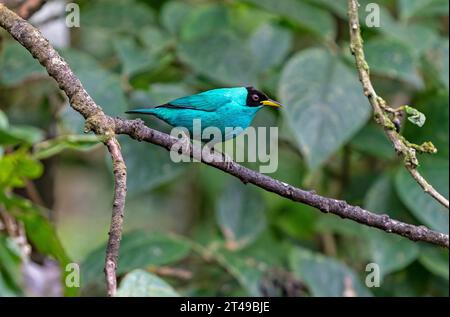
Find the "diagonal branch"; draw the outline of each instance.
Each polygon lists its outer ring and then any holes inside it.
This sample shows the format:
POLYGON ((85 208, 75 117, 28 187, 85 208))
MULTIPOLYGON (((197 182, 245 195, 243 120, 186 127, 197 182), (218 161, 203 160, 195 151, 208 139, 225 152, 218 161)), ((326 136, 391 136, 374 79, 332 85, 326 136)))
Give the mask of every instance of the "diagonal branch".
POLYGON ((375 121, 384 128, 386 134, 394 146, 396 152, 403 157, 405 167, 411 175, 422 188, 427 193, 445 207, 449 210, 449 200, 442 195, 421 175, 417 169, 419 163, 415 152, 424 153, 434 153, 437 151, 431 142, 426 142, 421 145, 412 144, 397 132, 394 122, 391 120, 390 115, 396 115, 396 111, 389 107, 385 101, 377 94, 371 82, 369 68, 364 56, 363 41, 359 22, 358 9, 359 5, 357 0, 348 0, 348 11, 350 35, 350 49, 355 58, 356 65, 363 88, 364 93, 372 106, 374 114, 375 121))
POLYGON ((71 106, 86 119, 86 131, 91 131, 101 136, 110 153, 114 168, 115 190, 112 217, 105 263, 105 272, 107 283, 108 295, 113 296, 116 290, 116 271, 122 228, 126 189, 126 167, 121 153, 120 146, 114 135, 114 121, 103 113, 101 107, 97 105, 84 88, 69 66, 37 29, 0 3, 0 25, 4 28, 38 60, 46 69, 49 75, 55 79, 59 86, 65 93, 69 99, 71 106))
MULTIPOLYGON (((386 232, 400 235, 414 241, 422 241, 449 248, 449 236, 445 234, 434 231, 424 226, 416 226, 391 219, 388 215, 372 213, 358 206, 351 205, 344 201, 322 196, 310 191, 306 191, 252 170, 234 162, 223 162, 222 154, 215 152, 211 154, 207 153, 197 146, 191 144, 189 150, 190 155, 206 164, 221 170, 238 178, 245 183, 251 183, 261 188, 291 200, 309 205, 316 208, 325 213, 331 213, 339 216, 342 218, 349 219, 368 226, 377 228, 386 232)), ((126 134, 135 139, 140 141, 142 140, 162 147, 170 151, 175 143, 179 142, 179 140, 163 133, 145 126, 142 120, 127 120, 115 118, 115 129, 116 134, 126 134)))

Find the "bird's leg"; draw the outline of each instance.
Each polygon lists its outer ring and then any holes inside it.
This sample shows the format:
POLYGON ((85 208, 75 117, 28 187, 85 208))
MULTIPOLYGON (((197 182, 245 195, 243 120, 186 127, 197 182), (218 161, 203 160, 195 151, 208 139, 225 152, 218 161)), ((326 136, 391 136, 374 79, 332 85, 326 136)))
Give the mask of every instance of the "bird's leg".
POLYGON ((190 148, 191 142, 189 136, 184 130, 181 130, 181 144, 183 152, 183 154, 190 156, 189 150, 189 146, 190 148))
POLYGON ((225 163, 225 166, 228 170, 231 167, 234 161, 233 158, 228 155, 225 151, 225 149, 220 149, 220 153, 219 151, 216 152, 219 152, 221 156, 221 162, 225 163))

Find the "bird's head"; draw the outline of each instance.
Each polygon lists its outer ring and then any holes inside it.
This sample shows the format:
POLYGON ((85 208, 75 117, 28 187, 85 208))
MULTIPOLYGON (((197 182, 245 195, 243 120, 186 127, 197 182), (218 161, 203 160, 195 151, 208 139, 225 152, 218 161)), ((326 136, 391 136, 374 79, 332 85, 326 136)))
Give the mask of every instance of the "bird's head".
POLYGON ((283 106, 279 103, 269 98, 267 95, 251 86, 246 86, 247 92, 246 105, 249 107, 270 106, 275 107, 279 107, 283 106))

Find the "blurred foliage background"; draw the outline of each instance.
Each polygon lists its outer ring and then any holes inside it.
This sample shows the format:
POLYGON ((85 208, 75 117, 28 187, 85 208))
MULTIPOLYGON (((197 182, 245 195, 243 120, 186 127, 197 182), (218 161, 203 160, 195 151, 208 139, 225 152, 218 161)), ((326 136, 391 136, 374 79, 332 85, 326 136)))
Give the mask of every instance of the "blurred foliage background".
MULTIPOLYGON (((272 176, 296 186, 341 199, 410 223, 426 226, 448 234, 449 212, 424 193, 405 170, 380 128, 374 124, 349 52, 346 1, 320 0, 164 1, 160 0, 95 1, 79 0, 81 27, 68 29, 66 45, 57 47, 94 99, 110 115, 122 115, 126 109, 160 104, 170 99, 217 87, 253 84, 286 105, 281 111, 261 110, 253 125, 280 127, 279 168, 272 176)), ((198 163, 173 164, 166 150, 119 136, 129 173, 124 236, 120 254, 120 295, 259 296, 448 296, 449 250, 414 242, 326 214, 243 183, 228 175, 198 163), (380 288, 366 288, 366 264, 376 262, 381 270, 380 288)), ((110 158, 94 136, 83 134, 83 119, 71 109, 55 83, 27 51, 0 29, 0 295, 105 295, 103 263, 113 195, 110 158), (60 269, 72 261, 81 265, 81 289, 62 288, 60 269)), ((422 129, 405 120, 401 132, 413 142, 432 141, 438 149, 437 155, 419 156, 421 173, 448 198, 449 140, 448 0, 377 1, 381 9, 381 27, 363 29, 366 53, 376 90, 393 106, 411 105, 427 115, 422 129)), ((39 27, 50 29, 58 18, 51 15, 47 19, 33 20, 39 27)), ((146 118, 147 125, 168 132, 169 127, 156 120, 146 118)), ((366 1, 361 0, 360 20, 366 19, 366 1)), ((64 5, 58 16, 64 21, 64 5)))

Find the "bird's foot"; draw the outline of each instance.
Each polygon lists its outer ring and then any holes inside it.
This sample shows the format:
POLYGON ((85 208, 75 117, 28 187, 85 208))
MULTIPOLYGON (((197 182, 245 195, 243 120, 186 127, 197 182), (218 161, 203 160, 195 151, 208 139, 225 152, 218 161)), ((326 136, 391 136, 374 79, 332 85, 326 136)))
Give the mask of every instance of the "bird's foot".
POLYGON ((189 136, 183 131, 181 131, 181 135, 182 135, 181 139, 181 143, 183 154, 188 155, 190 155, 190 150, 191 142, 189 136))
POLYGON ((227 154, 225 152, 221 152, 222 158, 222 162, 226 163, 225 164, 226 169, 230 169, 232 166, 234 162, 232 157, 231 157, 227 154))

